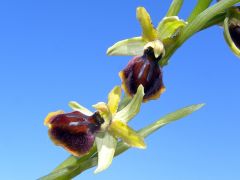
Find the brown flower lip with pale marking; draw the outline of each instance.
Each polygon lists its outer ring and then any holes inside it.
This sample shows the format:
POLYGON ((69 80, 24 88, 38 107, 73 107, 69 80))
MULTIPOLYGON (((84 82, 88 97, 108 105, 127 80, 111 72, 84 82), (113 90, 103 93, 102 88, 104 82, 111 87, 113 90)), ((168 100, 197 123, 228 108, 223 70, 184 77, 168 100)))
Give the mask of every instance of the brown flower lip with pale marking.
POLYGON ((145 102, 152 99, 156 99, 160 97, 160 96, 165 90, 165 89, 162 78, 162 72, 161 68, 158 63, 161 60, 162 56, 161 54, 158 58, 155 58, 153 49, 152 47, 148 47, 144 52, 144 56, 137 56, 132 59, 128 64, 127 67, 122 70, 119 74, 120 77, 122 81, 122 86, 125 91, 128 95, 133 96, 137 91, 138 86, 141 84, 144 86, 144 90, 145 94, 143 100, 145 102))
POLYGON ((61 113, 48 118, 45 123, 48 125, 49 129, 49 135, 52 140, 56 145, 61 146, 75 156, 81 156, 88 153, 89 151, 92 147, 94 143, 96 133, 100 130, 101 126, 104 122, 104 121, 100 115, 99 112, 95 112, 92 116, 88 116, 78 111, 73 111, 75 112, 67 113, 61 113))

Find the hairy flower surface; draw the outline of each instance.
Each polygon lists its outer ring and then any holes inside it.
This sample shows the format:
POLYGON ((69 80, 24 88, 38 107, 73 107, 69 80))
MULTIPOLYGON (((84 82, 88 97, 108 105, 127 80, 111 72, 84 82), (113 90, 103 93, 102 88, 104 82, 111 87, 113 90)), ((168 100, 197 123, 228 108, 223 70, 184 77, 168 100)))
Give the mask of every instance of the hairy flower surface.
POLYGON ((118 140, 121 140, 131 147, 136 147, 142 149, 146 147, 143 137, 126 124, 138 113, 140 109, 144 94, 144 89, 141 84, 137 89, 136 95, 134 96, 130 102, 124 104, 122 109, 118 111, 119 104, 121 100, 121 87, 117 86, 112 89, 108 96, 108 103, 100 102, 92 106, 97 110, 94 114, 88 109, 73 101, 68 104, 74 111, 69 113, 65 113, 62 111, 58 111, 50 113, 48 115, 45 119, 44 123, 49 129, 49 135, 51 139, 55 144, 64 148, 73 155, 79 157, 85 154, 89 153, 90 149, 96 144, 98 153, 98 167, 95 172, 96 173, 103 171, 110 166, 113 158, 118 140))
POLYGON ((152 47, 148 47, 144 52, 144 56, 137 56, 132 59, 128 64, 119 74, 120 77, 122 81, 122 84, 123 88, 128 95, 133 96, 137 91, 138 86, 142 84, 144 88, 145 95, 143 101, 146 101, 151 99, 155 99, 159 98, 161 94, 165 91, 165 89, 162 78, 162 71, 159 65, 158 66, 158 61, 160 60, 162 55, 161 55, 157 58, 155 58, 154 52, 152 47))
POLYGON ((139 135, 130 127, 126 124, 139 112, 143 98, 144 94, 144 89, 141 84, 137 89, 136 95, 132 99, 129 103, 125 105, 122 109, 118 110, 119 104, 121 100, 121 88, 118 86, 114 87, 112 91, 108 94, 108 103, 101 102, 94 105, 93 107, 96 108, 104 119, 106 123, 102 125, 103 132, 98 134, 96 138, 96 143, 98 151, 98 166, 94 173, 98 173, 108 168, 110 165, 114 156, 115 151, 118 140, 121 140, 129 146, 143 149, 146 148, 143 137, 139 135))
POLYGON ((100 129, 101 125, 104 121, 98 112, 95 112, 92 116, 88 116, 78 111, 76 111, 69 113, 65 113, 62 111, 57 111, 59 112, 50 113, 45 120, 44 124, 49 127, 49 135, 52 140, 55 144, 64 148, 72 154, 76 156, 81 156, 89 152, 93 145, 95 138, 96 134, 100 129))
POLYGON ((141 36, 135 37, 128 39, 123 40, 116 43, 107 50, 107 55, 134 56, 134 58, 128 63, 127 67, 120 72, 119 75, 122 81, 122 86, 125 91, 125 93, 131 97, 135 94, 139 85, 143 85, 145 94, 143 101, 145 102, 149 100, 158 99, 165 90, 162 79, 162 71, 158 64, 165 64, 160 61, 163 57, 164 59, 166 49, 174 42, 179 35, 181 31, 187 24, 185 21, 181 20, 176 16, 172 16, 163 18, 158 25, 156 29, 152 23, 150 15, 144 7, 138 7, 136 11, 136 15, 141 27, 142 32, 141 36))

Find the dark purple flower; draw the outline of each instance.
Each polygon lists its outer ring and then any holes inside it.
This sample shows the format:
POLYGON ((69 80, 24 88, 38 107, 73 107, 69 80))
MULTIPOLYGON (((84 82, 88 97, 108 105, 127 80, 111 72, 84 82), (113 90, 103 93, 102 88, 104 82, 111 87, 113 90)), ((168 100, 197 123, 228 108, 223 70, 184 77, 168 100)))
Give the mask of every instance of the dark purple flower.
POLYGON ((122 80, 122 84, 123 88, 128 95, 133 96, 137 91, 138 86, 141 84, 144 86, 144 91, 145 93, 143 101, 145 102, 152 99, 156 99, 160 97, 160 96, 165 90, 165 88, 162 79, 162 71, 158 63, 161 58, 162 54, 157 58, 155 58, 154 54, 153 49, 151 46, 144 51, 144 55, 142 56, 137 56, 132 59, 128 64, 127 67, 120 72, 119 75, 122 80))
POLYGON ((101 125, 104 121, 98 112, 95 112, 92 116, 88 116, 80 112, 76 111, 69 113, 64 113, 61 111, 59 111, 55 113, 50 113, 45 120, 45 126, 46 124, 49 128, 49 135, 52 140, 56 145, 61 146, 75 156, 81 156, 89 152, 89 151, 92 147, 95 139, 95 134, 100 130, 101 126, 101 125))
POLYGON ((237 47, 240 49, 240 25, 235 25, 231 24, 229 27, 229 32, 232 40, 236 46, 237 47))

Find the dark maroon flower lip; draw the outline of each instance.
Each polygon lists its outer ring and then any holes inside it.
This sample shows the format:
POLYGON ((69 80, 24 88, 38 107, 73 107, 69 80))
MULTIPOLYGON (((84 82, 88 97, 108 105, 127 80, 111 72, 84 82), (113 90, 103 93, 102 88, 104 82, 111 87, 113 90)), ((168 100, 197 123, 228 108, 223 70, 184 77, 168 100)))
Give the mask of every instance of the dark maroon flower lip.
POLYGON ((240 25, 236 25, 232 24, 229 26, 229 31, 231 38, 238 49, 240 49, 240 25))
POLYGON ((137 91, 138 86, 142 84, 143 85, 145 94, 143 100, 145 102, 152 99, 156 99, 160 97, 160 96, 165 90, 165 89, 162 78, 162 71, 158 63, 161 59, 161 55, 157 58, 155 58, 154 53, 152 48, 150 47, 145 50, 143 56, 137 56, 132 59, 128 64, 119 74, 120 77, 122 81, 122 86, 125 91, 128 95, 133 96, 137 91))
POLYGON ((49 127, 49 131, 48 132, 51 139, 56 145, 61 146, 75 156, 81 156, 89 152, 89 151, 92 147, 94 143, 96 133, 100 130, 101 126, 104 122, 104 121, 98 112, 95 112, 92 116, 88 116, 78 111, 76 111, 69 113, 65 113, 61 112, 53 114, 53 116, 48 116, 45 121, 45 124, 49 127))

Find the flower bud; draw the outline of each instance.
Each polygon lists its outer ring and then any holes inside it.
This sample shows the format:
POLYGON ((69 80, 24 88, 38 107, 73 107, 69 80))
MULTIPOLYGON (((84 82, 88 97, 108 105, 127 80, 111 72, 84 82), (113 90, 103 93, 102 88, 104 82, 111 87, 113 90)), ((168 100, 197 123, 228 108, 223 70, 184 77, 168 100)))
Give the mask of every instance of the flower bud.
POLYGON ((227 16, 224 21, 224 34, 226 41, 231 49, 235 55, 240 56, 240 8, 238 7, 233 7, 228 10, 227 16))
POLYGON ((100 129, 101 125, 104 121, 98 112, 95 112, 92 116, 88 116, 78 111, 76 111, 69 113, 65 113, 62 111, 60 111, 56 113, 50 113, 45 120, 45 126, 46 124, 49 128, 49 135, 52 140, 56 145, 61 146, 75 156, 80 156, 85 154, 89 152, 89 151, 93 145, 95 139, 95 135, 100 129))
POLYGON ((137 88, 142 84, 144 88, 144 92, 145 94, 143 100, 145 102, 152 99, 157 99, 165 90, 162 79, 162 71, 158 63, 162 56, 162 53, 159 57, 155 58, 154 51, 152 47, 147 47, 144 52, 144 56, 137 56, 132 59, 128 64, 127 67, 120 72, 119 75, 122 81, 122 84, 123 88, 128 95, 132 96, 137 92, 137 88))

